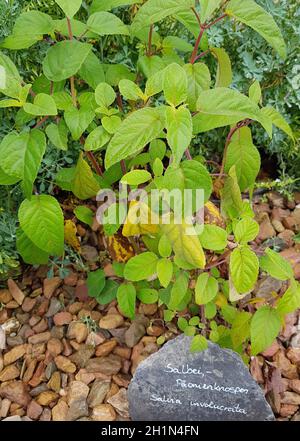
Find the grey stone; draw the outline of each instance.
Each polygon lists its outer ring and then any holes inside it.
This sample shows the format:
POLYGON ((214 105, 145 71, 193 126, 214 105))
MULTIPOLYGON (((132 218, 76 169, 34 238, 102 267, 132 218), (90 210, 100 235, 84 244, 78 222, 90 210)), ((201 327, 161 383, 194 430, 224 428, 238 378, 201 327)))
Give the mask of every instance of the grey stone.
POLYGON ((93 384, 89 394, 87 402, 88 402, 89 407, 93 408, 103 403, 106 396, 110 388, 110 384, 111 384, 110 380, 96 380, 93 384))
POLYGON ((128 390, 129 410, 132 420, 137 421, 249 421, 275 420, 270 406, 265 399, 261 389, 251 376, 248 369, 238 354, 230 350, 221 348, 217 345, 210 342, 207 350, 196 353, 189 351, 192 338, 181 335, 168 343, 160 350, 139 364, 128 390))

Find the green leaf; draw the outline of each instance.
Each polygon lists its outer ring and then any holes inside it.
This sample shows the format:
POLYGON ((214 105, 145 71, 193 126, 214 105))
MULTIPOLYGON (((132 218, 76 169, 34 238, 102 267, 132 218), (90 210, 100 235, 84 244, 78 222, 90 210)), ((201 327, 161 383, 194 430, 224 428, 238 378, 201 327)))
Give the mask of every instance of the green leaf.
POLYGON ((218 65, 216 79, 216 83, 215 87, 229 87, 231 84, 233 79, 233 75, 231 66, 231 62, 229 57, 225 49, 221 48, 210 48, 210 50, 216 58, 218 62, 218 65))
POLYGON ((65 111, 64 116, 65 121, 71 133, 72 137, 75 141, 79 140, 81 136, 92 122, 95 116, 94 111, 87 106, 84 106, 79 109, 75 108, 65 111))
POLYGON ((16 245, 18 253, 20 254, 24 262, 31 265, 47 265, 49 258, 49 254, 39 248, 29 239, 21 228, 18 228, 16 232, 16 245))
POLYGON ((105 274, 104 270, 100 269, 99 270, 93 271, 88 273, 87 282, 86 280, 88 291, 88 295, 93 298, 97 298, 100 295, 104 288, 106 283, 105 274))
POLYGON ((34 102, 33 104, 29 103, 25 103, 24 108, 25 112, 26 112, 32 115, 44 116, 48 115, 53 116, 57 115, 57 109, 56 104, 52 96, 42 93, 38 94, 34 97, 34 102))
POLYGON ((32 10, 27 12, 22 13, 17 19, 14 26, 13 31, 13 35, 16 36, 30 37, 32 38, 37 37, 37 40, 42 39, 43 35, 52 34, 54 30, 54 23, 51 17, 47 14, 37 11, 32 10))
POLYGON ((116 94, 114 90, 109 84, 105 83, 100 83, 97 87, 95 91, 95 97, 96 101, 99 106, 108 107, 114 102, 116 98, 116 94))
POLYGON ((179 317, 178 322, 177 320, 177 325, 180 330, 184 332, 185 330, 188 326, 188 321, 183 317, 179 317))
POLYGON ((211 82, 211 77, 210 72, 207 66, 203 63, 198 62, 194 64, 187 64, 183 66, 187 76, 188 84, 188 90, 187 103, 191 111, 197 111, 197 101, 201 92, 210 88, 211 82))
POLYGON ((24 200, 20 206, 18 215, 21 228, 28 237, 37 247, 50 254, 59 256, 63 254, 64 244, 64 224, 63 213, 58 202, 54 197, 46 195, 41 195, 37 196, 32 196, 30 200, 24 200))
POLYGON ((212 301, 216 296, 218 292, 218 283, 216 279, 208 274, 209 273, 202 273, 198 278, 196 283, 195 292, 195 300, 196 304, 200 305, 204 305, 212 301))
POLYGON ((59 149, 66 151, 68 147, 68 130, 66 125, 63 119, 61 119, 58 124, 56 124, 52 123, 47 126, 45 131, 49 139, 52 143, 53 145, 59 149))
POLYGON ((94 212, 89 208, 85 206, 79 206, 74 209, 74 213, 78 220, 90 226, 91 227, 93 223, 94 216, 94 212))
POLYGON ((24 193, 27 199, 31 198, 33 187, 34 182, 38 174, 41 162, 46 150, 46 139, 44 133, 38 129, 34 129, 29 133, 29 137, 26 148, 24 153, 23 178, 23 185, 24 193))
POLYGON ((284 132, 294 141, 295 141, 294 133, 293 132, 290 126, 281 114, 274 108, 270 106, 268 106, 261 109, 264 115, 271 119, 273 125, 274 125, 278 128, 284 132))
POLYGON ((149 152, 151 160, 153 161, 157 158, 159 158, 161 160, 163 160, 165 156, 166 152, 166 145, 163 140, 157 139, 155 140, 154 140, 150 143, 149 152))
POLYGON ((89 165, 83 158, 83 154, 81 153, 78 160, 73 178, 72 185, 72 191, 76 197, 82 200, 85 200, 90 198, 96 196, 100 189, 100 185, 94 176, 92 171, 89 165))
POLYGON ((132 25, 132 30, 133 34, 137 33, 141 29, 147 26, 149 26, 171 15, 173 15, 179 12, 188 10, 196 5, 194 0, 148 0, 139 10, 134 19, 132 25))
POLYGON ((260 266, 262 270, 266 272, 271 276, 279 280, 285 281, 293 277, 293 270, 291 264, 284 258, 278 253, 274 251, 269 248, 266 248, 264 256, 260 258, 260 266))
POLYGON ((238 183, 241 191, 245 191, 253 186, 255 182, 260 169, 261 163, 260 155, 256 147, 253 145, 251 131, 248 127, 243 127, 234 134, 227 150, 225 165, 225 172, 228 173, 232 166, 235 166, 238 183))
POLYGON ((157 158, 153 161, 152 168, 153 172, 155 176, 155 177, 162 176, 164 171, 164 166, 162 160, 158 158, 157 158))
POLYGON ((234 348, 236 348, 243 344, 250 336, 250 323, 252 316, 250 313, 243 311, 241 312, 237 312, 233 321, 230 335, 231 337, 234 348))
POLYGON ((222 4, 222 0, 200 0, 201 16, 200 14, 201 19, 201 23, 205 23, 221 5, 222 4))
POLYGON ((187 231, 191 229, 191 226, 186 225, 184 221, 180 224, 176 224, 172 222, 169 224, 162 225, 162 229, 163 233, 167 236, 172 245, 174 252, 177 256, 193 266, 194 267, 203 269, 205 266, 205 255, 201 246, 198 236, 194 235, 189 235, 187 231))
POLYGON ((170 241, 166 235, 162 235, 159 241, 159 242, 158 246, 159 254, 164 258, 170 257, 170 256, 172 252, 172 246, 170 242, 170 241))
POLYGON ((167 137, 168 143, 172 151, 174 158, 174 164, 179 164, 185 151, 189 146, 192 139, 192 117, 189 110, 186 107, 182 106, 177 109, 174 107, 167 107, 166 112, 166 119, 167 137))
POLYGON ((42 35, 36 36, 38 35, 32 36, 25 36, 20 34, 18 35, 11 35, 5 38, 5 39, 1 45, 2 48, 13 50, 26 49, 30 47, 36 43, 38 41, 43 39, 42 35))
POLYGON ((118 86, 119 82, 123 79, 126 79, 134 81, 136 75, 132 72, 130 70, 127 66, 121 64, 117 64, 115 65, 109 65, 106 72, 106 82, 112 86, 118 86))
POLYGON ((187 326, 185 329, 184 333, 186 336, 190 336, 190 337, 195 335, 196 331, 195 327, 191 326, 187 326))
POLYGON ((286 46, 281 32, 271 15, 267 12, 253 0, 231 0, 226 7, 226 14, 245 24, 253 29, 261 35, 279 54, 281 58, 286 59, 286 46))
POLYGON ((129 30, 127 26, 116 16, 108 12, 96 12, 90 16, 87 22, 88 29, 93 32, 101 36, 106 35, 129 35, 129 30))
POLYGON ((191 52, 193 51, 193 47, 190 43, 183 39, 176 36, 170 36, 172 35, 165 37, 162 43, 163 48, 166 52, 167 51, 175 49, 179 51, 180 52, 191 52))
POLYGON ((221 87, 201 92, 197 102, 197 109, 204 118, 205 120, 205 115, 215 116, 216 118, 215 128, 224 126, 228 124, 227 118, 236 122, 249 118, 259 122, 265 129, 271 138, 272 132, 272 128, 269 119, 263 114, 259 108, 251 99, 237 91, 232 89, 221 87))
POLYGON ((218 251, 223 250, 227 245, 227 238, 228 234, 226 230, 216 225, 205 224, 203 231, 199 237, 202 247, 209 250, 218 251))
POLYGON ((125 267, 124 273, 124 277, 128 280, 133 281, 138 281, 147 279, 151 276, 155 274, 158 257, 154 253, 150 252, 144 252, 130 259, 127 263, 125 267))
POLYGON ((117 132, 118 129, 121 124, 122 121, 120 117, 115 115, 109 117, 107 116, 103 117, 101 121, 104 129, 111 135, 117 132))
POLYGON ((157 263, 157 270, 156 268, 158 278, 161 284, 164 288, 168 287, 172 279, 173 273, 173 266, 172 262, 168 259, 166 258, 162 258, 164 259, 160 259, 157 263))
POLYGON ((229 323, 229 324, 233 324, 234 321, 239 312, 238 311, 235 307, 227 304, 228 305, 224 305, 221 309, 222 316, 224 317, 225 321, 229 323))
POLYGON ((112 139, 107 149, 105 160, 105 166, 108 168, 120 161, 138 153, 141 150, 150 142, 158 137, 163 130, 164 124, 159 109, 153 108, 145 108, 136 111, 130 115, 124 120, 112 139))
POLYGON ((138 291, 137 296, 140 301, 145 304, 153 304, 157 302, 159 297, 158 292, 158 291, 154 289, 145 288, 138 291))
POLYGON ((13 185, 19 181, 20 179, 20 178, 12 176, 9 175, 4 172, 0 166, 0 185, 13 185))
POLYGON ((73 18, 74 16, 79 10, 81 6, 82 2, 82 0, 55 0, 55 1, 60 7, 68 18, 73 18))
POLYGON ((243 210, 243 203, 240 189, 238 184, 235 165, 230 168, 228 172, 228 176, 226 177, 223 190, 221 192, 221 211, 224 216, 231 219, 235 219, 239 217, 243 210))
POLYGON ((90 133, 86 139, 84 147, 85 152, 86 151, 95 151, 99 150, 107 144, 111 138, 110 134, 101 126, 98 126, 90 133))
POLYGON ((112 302, 117 297, 117 293, 119 286, 119 284, 113 280, 108 279, 102 292, 101 293, 97 298, 97 302, 102 305, 106 305, 112 302))
POLYGON ((176 107, 187 99, 187 95, 188 81, 186 73, 184 69, 178 64, 172 63, 166 67, 164 71, 163 82, 163 91, 167 102, 172 105, 176 107))
POLYGON ((9 57, 0 52, 0 92, 7 96, 15 98, 19 98, 20 88, 21 90, 21 78, 17 68, 9 57))
POLYGON ((264 306, 257 310, 252 319, 251 324, 251 354, 256 355, 262 352, 266 349, 271 346, 273 342, 279 333, 281 326, 281 321, 277 311, 269 306, 264 306))
MULTIPOLYGON (((199 33, 199 24, 197 19, 195 15, 191 9, 187 9, 187 10, 174 14, 174 18, 184 25, 193 35, 197 40, 199 33)), ((209 48, 207 47, 204 48, 204 44, 202 44, 206 41, 207 43, 207 37, 205 33, 204 32, 200 45, 200 49, 205 50, 209 48)))
POLYGON ((187 273, 182 271, 176 279, 171 291, 170 299, 168 305, 167 305, 170 310, 176 310, 179 308, 185 297, 188 287, 189 278, 187 273))
POLYGON ((46 77, 50 80, 56 82, 64 80, 73 76, 77 73, 88 56, 92 48, 90 44, 79 42, 75 40, 70 41, 66 40, 57 43, 49 49, 43 62, 43 71, 46 77))
POLYGON ((130 100, 136 101, 140 99, 144 99, 144 95, 142 91, 137 84, 132 81, 125 79, 124 79, 120 81, 119 85, 119 89, 121 94, 125 99, 130 100))
POLYGON ((145 94, 148 98, 149 97, 153 96, 159 93, 163 90, 163 86, 164 70, 164 65, 161 69, 160 67, 157 72, 153 74, 152 75, 150 71, 148 74, 149 75, 145 75, 148 79, 146 83, 145 94))
POLYGON ((52 95, 58 109, 63 111, 72 110, 74 107, 71 95, 68 93, 64 91, 59 91, 61 92, 57 92, 52 95))
POLYGON ((139 57, 137 66, 139 71, 148 79, 149 79, 157 75, 152 81, 151 87, 146 88, 146 93, 149 97, 161 91, 163 87, 163 79, 165 64, 161 57, 154 55, 150 57, 143 55, 139 57), (154 85, 153 83, 154 80, 154 85))
POLYGON ((97 85, 105 81, 105 76, 103 68, 101 63, 97 56, 92 52, 90 52, 81 66, 80 71, 79 69, 78 74, 91 88, 96 89, 97 85))
POLYGON ((151 175, 148 171, 144 170, 134 170, 129 172, 123 176, 120 182, 125 183, 129 185, 132 185, 137 186, 146 182, 147 182, 152 179, 151 175))
POLYGON ((217 311, 216 304, 212 301, 208 303, 207 303, 204 308, 205 314, 205 318, 207 318, 209 320, 213 319, 216 315, 217 311))
POLYGON ((183 192, 185 189, 194 190, 192 195, 193 199, 193 209, 199 209, 199 204, 202 201, 198 201, 198 206, 196 206, 195 198, 197 198, 196 190, 204 190, 204 204, 208 201, 212 191, 212 181, 209 173, 205 166, 204 166, 199 162, 195 160, 186 160, 181 163, 179 168, 177 167, 169 167, 161 181, 161 183, 157 181, 158 188, 167 189, 171 191, 175 188, 183 192))
POLYGON ((118 305, 122 312, 126 317, 128 317, 133 320, 135 316, 136 293, 136 290, 133 284, 130 283, 126 284, 124 283, 120 285, 118 289, 117 294, 118 305))
POLYGON ((30 198, 32 191, 32 186, 38 172, 42 158, 45 152, 46 146, 46 142, 44 134, 40 131, 36 129, 27 132, 23 132, 19 134, 15 132, 10 133, 4 137, 0 145, 0 152, 1 168, 5 174, 18 180, 23 179, 23 184, 26 197, 30 198))
POLYGON ((259 227, 258 223, 254 220, 248 217, 241 219, 235 226, 234 229, 235 240, 241 244, 245 244, 249 242, 254 240, 257 236, 259 232, 259 227))
POLYGON ((195 336, 194 336, 191 343, 190 350, 192 353, 196 352, 200 352, 205 350, 208 349, 208 342, 205 337, 204 337, 201 335, 197 335, 195 336))
POLYGON ((112 9, 127 5, 139 4, 143 2, 143 0, 94 0, 90 8, 90 13, 92 13, 102 11, 108 11, 112 9))
POLYGON ((230 257, 230 272, 233 284, 237 291, 241 294, 251 291, 254 287, 258 277, 259 271, 259 263, 258 259, 256 255, 248 246, 245 245, 235 249, 232 253, 230 257))
POLYGON ((284 318, 284 316, 295 311, 299 308, 300 308, 300 286, 298 282, 292 281, 290 286, 283 295, 278 302, 277 305, 276 309, 281 318, 284 318))
POLYGON ((257 104, 260 104, 262 100, 262 93, 260 84, 256 79, 252 84, 249 89, 249 98, 257 104))

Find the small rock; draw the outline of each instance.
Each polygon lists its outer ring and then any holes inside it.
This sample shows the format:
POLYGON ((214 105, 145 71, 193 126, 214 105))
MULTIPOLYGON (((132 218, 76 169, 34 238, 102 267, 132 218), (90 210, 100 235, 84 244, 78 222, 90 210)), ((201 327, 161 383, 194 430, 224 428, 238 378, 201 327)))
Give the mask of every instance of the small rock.
POLYGON ((103 343, 105 342, 105 338, 102 335, 98 334, 100 333, 90 332, 86 340, 86 344, 92 346, 98 346, 103 343))
POLYGON ((72 272, 72 270, 64 279, 64 284, 68 286, 76 286, 78 280, 78 276, 76 272, 72 272))
POLYGON ((79 368, 84 368, 89 359, 94 356, 95 351, 94 347, 86 345, 81 345, 78 351, 70 356, 70 360, 79 368))
POLYGON ((52 299, 51 297, 50 305, 48 310, 45 315, 47 316, 45 317, 51 317, 58 313, 62 308, 62 305, 60 301, 55 297, 53 297, 52 299))
MULTIPOLYGON (((299 398, 300 396, 300 379, 295 379, 293 380, 289 380, 289 385, 290 389, 298 394, 299 394, 299 398)), ((292 402, 291 404, 293 404, 292 402)))
POLYGON ((63 400, 59 400, 57 404, 52 409, 52 420, 55 421, 67 421, 67 414, 69 409, 67 403, 63 400))
POLYGON ((51 333, 48 331, 47 331, 45 332, 31 336, 28 338, 28 342, 31 344, 45 343, 49 341, 51 337, 51 333))
POLYGON ((82 309, 83 305, 83 303, 81 302, 75 302, 71 304, 68 307, 68 311, 73 315, 79 314, 77 313, 82 309))
POLYGON ((65 335, 64 331, 64 327, 53 326, 51 330, 51 337, 54 338, 59 339, 59 340, 63 339, 64 335, 65 335))
POLYGON ((123 325, 124 321, 124 319, 121 315, 117 314, 107 314, 106 316, 101 319, 100 320, 99 324, 100 328, 105 329, 115 329, 123 325))
POLYGON ((47 406, 58 398, 58 394, 53 391, 45 391, 41 393, 40 393, 37 398, 36 402, 42 406, 47 406))
POLYGON ((157 303, 151 304, 145 304, 141 303, 139 307, 139 313, 147 316, 151 316, 155 314, 157 312, 158 308, 158 307, 157 303))
POLYGON ((88 402, 89 407, 93 408, 103 403, 105 398, 107 394, 110 389, 110 386, 111 382, 106 380, 96 380, 93 384, 89 394, 87 402, 88 402))
POLYGON ((50 279, 44 279, 43 287, 43 291, 44 295, 47 299, 50 299, 57 288, 61 285, 62 281, 59 277, 54 277, 50 279))
MULTIPOLYGON (((43 361, 41 361, 38 366, 33 376, 29 382, 27 383, 31 386, 34 387, 38 386, 41 382, 45 380, 45 365, 43 361)), ((32 391, 31 392, 32 394, 32 391)))
POLYGON ((37 334, 43 333, 43 332, 47 331, 48 327, 48 322, 43 318, 42 318, 37 325, 33 327, 33 331, 37 334))
POLYGON ((63 350, 63 346, 60 340, 56 338, 51 338, 47 343, 47 349, 52 356, 55 357, 61 354, 63 350))
POLYGON ((70 361, 67 357, 60 355, 56 357, 55 357, 54 361, 58 369, 66 373, 74 373, 76 370, 76 365, 70 361))
POLYGON ((16 283, 12 279, 8 279, 7 284, 10 292, 15 301, 19 304, 17 305, 22 305, 23 302, 25 297, 24 293, 21 290, 16 283))
POLYGON ((299 406, 287 404, 282 404, 281 408, 280 409, 280 415, 283 417, 289 417, 295 414, 296 411, 297 413, 298 407, 299 406))
POLYGON ((3 421, 12 421, 17 422, 22 421, 22 418, 18 415, 14 415, 9 417, 8 417, 2 420, 3 421))
POLYGON ((53 373, 48 383, 47 384, 48 388, 57 393, 59 393, 59 392, 61 388, 61 377, 59 372, 57 371, 53 373))
POLYGON ((20 345, 22 346, 18 346, 12 349, 4 355, 4 366, 10 365, 22 357, 23 357, 26 352, 27 346, 25 345, 20 345))
POLYGON ((292 379, 298 379, 297 367, 290 362, 288 358, 286 358, 284 353, 283 351, 279 351, 275 354, 274 358, 275 364, 277 368, 281 370, 282 374, 285 378, 292 379))
POLYGON ((288 349, 286 353, 287 358, 294 364, 300 366, 300 348, 288 348, 288 349))
POLYGON ((30 419, 35 420, 36 420, 39 418, 43 411, 43 408, 34 400, 32 400, 29 404, 27 408, 27 415, 30 419))
POLYGON ((262 354, 264 357, 271 358, 277 353, 280 348, 280 347, 277 341, 275 340, 270 347, 265 350, 262 354))
POLYGON ((124 359, 129 360, 130 360, 132 350, 130 348, 119 346, 118 346, 113 350, 113 354, 117 355, 124 359))
POLYGON ((19 404, 20 406, 27 407, 28 404, 30 400, 30 397, 28 393, 27 389, 25 385, 22 381, 13 381, 8 384, 2 385, 0 388, 0 397, 2 398, 6 398, 12 402, 19 404))
POLYGON ((101 405, 97 406, 93 409, 92 418, 95 421, 115 421, 116 419, 116 413, 113 407, 109 404, 99 404, 101 405))
POLYGON ((60 312, 54 315, 53 319, 56 326, 61 326, 69 324, 72 320, 73 317, 72 316, 69 312, 63 311, 65 312, 60 312))
POLYGON ((40 418, 40 421, 51 421, 51 410, 47 408, 44 408, 40 418))
POLYGON ((88 335, 88 330, 85 324, 81 322, 71 322, 69 325, 67 335, 69 339, 74 339, 78 342, 76 343, 81 343, 85 341, 88 335))
POLYGON ((100 358, 96 358, 92 359, 87 362, 86 367, 87 372, 96 373, 100 373, 106 375, 112 375, 117 374, 120 370, 122 366, 121 359, 120 357, 116 355, 110 354, 109 356, 100 358))
POLYGON ((0 376, 0 382, 4 382, 8 381, 13 380, 19 377, 20 373, 20 371, 16 365, 11 365, 7 366, 1 371, 0 376))
POLYGON ((110 354, 117 345, 117 341, 115 340, 110 340, 102 344, 96 348, 96 357, 104 357, 110 354))
POLYGON ((281 233, 285 231, 285 228, 280 220, 276 219, 273 219, 272 222, 273 227, 275 228, 276 232, 281 233))
POLYGON ((78 381, 80 381, 88 385, 89 384, 95 380, 95 375, 92 373, 87 373, 84 369, 80 369, 78 373, 76 374, 75 379, 78 381))
POLYGON ((28 312, 32 311, 32 310, 36 304, 37 300, 33 298, 27 297, 26 297, 22 305, 22 309, 24 312, 28 312))
MULTIPOLYGON (((282 404, 289 404, 293 405, 298 406, 300 405, 300 396, 299 394, 294 392, 289 392, 287 391, 283 393, 281 400, 282 404)), ((298 381, 300 381, 299 379, 298 381)))
POLYGON ((292 247, 294 243, 293 237, 294 239, 295 233, 293 231, 289 230, 283 230, 285 231, 281 233, 277 236, 284 241, 287 247, 292 247))
POLYGON ((298 332, 298 333, 294 335, 291 339, 290 344, 291 347, 296 349, 300 349, 300 332, 298 332))
POLYGON ((73 421, 78 419, 82 417, 88 416, 88 408, 86 400, 89 392, 89 389, 87 385, 79 381, 73 381, 70 386, 67 397, 67 401, 69 406, 70 406, 67 414, 67 420, 73 421))
POLYGON ((300 419, 300 412, 299 412, 293 416, 291 420, 292 421, 298 421, 299 423, 300 419))
POLYGON ((146 333, 146 329, 144 325, 135 321, 133 321, 128 329, 125 333, 125 341, 126 345, 130 348, 133 348, 140 340, 146 333))
POLYGON ((3 418, 5 418, 8 414, 11 405, 11 401, 5 398, 1 401, 0 402, 0 419, 3 418))
POLYGON ((98 261, 99 257, 99 254, 97 249, 96 248, 89 245, 83 245, 81 248, 81 254, 87 262, 94 262, 98 261))
POLYGON ((5 289, 1 289, 0 292, 0 303, 5 304, 9 303, 12 299, 13 298, 9 290, 5 289))
POLYGON ((269 300, 273 298, 272 292, 273 293, 274 292, 278 293, 282 286, 282 281, 276 279, 270 276, 265 276, 260 279, 256 285, 254 292, 256 296, 257 297, 262 298, 266 300, 269 300))
POLYGON ((276 232, 273 226, 272 226, 271 222, 267 213, 262 213, 262 218, 261 216, 262 221, 260 224, 259 235, 258 233, 258 238, 260 241, 264 241, 272 237, 276 236, 276 232))
POLYGON ((125 388, 121 388, 118 393, 114 395, 110 398, 107 401, 107 403, 111 404, 120 416, 127 419, 130 417, 129 412, 129 405, 127 395, 127 391, 125 388))
POLYGON ((282 222, 284 226, 287 230, 294 230, 296 226, 297 223, 295 217, 292 215, 285 217, 282 222))

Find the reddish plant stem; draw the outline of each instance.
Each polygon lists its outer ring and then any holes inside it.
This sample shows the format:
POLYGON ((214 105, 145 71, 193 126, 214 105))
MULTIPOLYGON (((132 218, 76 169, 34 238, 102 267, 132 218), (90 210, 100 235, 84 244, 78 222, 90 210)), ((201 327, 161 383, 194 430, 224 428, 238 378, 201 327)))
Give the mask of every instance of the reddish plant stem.
POLYGON ((67 17, 67 22, 69 37, 71 41, 73 38, 73 34, 72 30, 71 23, 70 19, 67 17))
POLYGON ((204 27, 207 29, 208 29, 218 22, 225 18, 226 16, 227 18, 227 14, 223 14, 212 22, 210 23, 206 26, 204 27))
POLYGON ((71 77, 70 78, 70 82, 71 94, 74 107, 77 107, 77 100, 75 84, 74 76, 73 76, 71 77))
POLYGON ((45 116, 38 122, 37 123, 33 128, 34 129, 38 128, 44 124, 44 122, 46 122, 49 117, 50 116, 45 116))
POLYGON ((210 50, 206 50, 208 51, 205 51, 200 54, 195 58, 195 62, 199 59, 205 56, 206 54, 210 53, 210 50))
POLYGON ((188 160, 192 160, 193 159, 189 149, 190 148, 186 149, 185 154, 188 160))
POLYGON ((202 25, 201 22, 200 18, 198 13, 194 7, 191 8, 193 12, 196 17, 197 20, 199 24, 200 29, 202 25))
POLYGON ((233 136, 240 128, 248 126, 251 122, 251 120, 249 119, 245 119, 245 120, 238 123, 232 128, 231 129, 227 137, 223 155, 223 159, 220 171, 220 176, 224 175, 225 164, 226 160, 227 152, 228 148, 233 136))
POLYGON ((126 164, 124 160, 121 160, 120 163, 123 175, 125 175, 127 173, 127 169, 126 164))
POLYGON ((203 35, 205 31, 205 27, 203 26, 201 26, 200 32, 196 41, 195 46, 190 59, 190 63, 193 64, 194 64, 196 59, 200 43, 203 35))
POLYGON ((122 98, 119 92, 117 94, 117 104, 120 112, 124 112, 123 101, 122 103, 122 98))
POLYGON ((152 56, 152 44, 153 30, 154 26, 153 23, 150 27, 148 41, 148 45, 147 56, 150 57, 152 56))
POLYGON ((98 162, 93 153, 94 152, 89 151, 85 153, 87 154, 87 156, 90 160, 92 164, 94 169, 99 176, 103 176, 103 172, 98 162))
POLYGON ((80 40, 81 39, 87 34, 88 30, 87 28, 78 38, 80 40))

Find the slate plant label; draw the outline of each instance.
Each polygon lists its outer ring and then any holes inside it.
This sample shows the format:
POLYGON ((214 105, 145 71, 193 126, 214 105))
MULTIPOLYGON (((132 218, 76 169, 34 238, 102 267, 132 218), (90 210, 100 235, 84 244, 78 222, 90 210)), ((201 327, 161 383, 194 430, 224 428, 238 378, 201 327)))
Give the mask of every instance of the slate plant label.
POLYGON ((129 397, 130 415, 133 420, 156 421, 169 421, 248 420, 273 420, 274 416, 270 407, 266 401, 261 389, 251 376, 246 366, 238 354, 230 350, 225 350, 210 342, 207 350, 194 354, 190 350, 191 337, 179 336, 165 345, 162 349, 148 358, 140 364, 129 387, 129 397))

